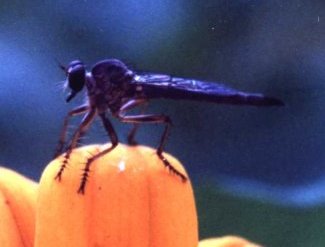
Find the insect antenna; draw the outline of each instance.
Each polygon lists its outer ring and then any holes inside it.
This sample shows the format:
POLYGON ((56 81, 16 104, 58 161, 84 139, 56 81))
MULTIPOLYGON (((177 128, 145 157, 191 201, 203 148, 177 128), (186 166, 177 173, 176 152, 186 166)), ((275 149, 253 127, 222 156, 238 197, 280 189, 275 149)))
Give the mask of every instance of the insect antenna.
POLYGON ((60 69, 64 71, 66 74, 67 72, 67 67, 60 62, 58 58, 54 57, 53 58, 53 59, 60 69))

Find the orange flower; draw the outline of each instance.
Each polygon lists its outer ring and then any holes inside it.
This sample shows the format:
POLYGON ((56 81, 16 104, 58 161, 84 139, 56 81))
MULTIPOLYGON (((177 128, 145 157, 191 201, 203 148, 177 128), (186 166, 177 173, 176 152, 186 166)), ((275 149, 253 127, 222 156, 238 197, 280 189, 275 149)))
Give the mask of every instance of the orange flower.
MULTIPOLYGON (((88 247, 93 246, 113 246, 120 247, 124 246, 177 247, 197 247, 198 241, 197 216, 193 194, 190 182, 182 182, 180 178, 170 173, 164 166, 153 149, 145 147, 128 147, 120 144, 117 148, 93 163, 84 195, 77 193, 81 178, 82 170, 86 160, 91 153, 96 153, 105 146, 96 145, 83 147, 73 151, 68 166, 65 170, 60 182, 54 179, 62 162, 62 158, 57 159, 50 163, 43 173, 40 184, 36 226, 35 247, 68 246, 88 247)), ((166 155, 167 159, 179 170, 185 173, 184 169, 178 161, 170 155, 166 155)))
MULTIPOLYGON (((260 247, 240 237, 232 236, 203 240, 198 244, 196 211, 190 182, 182 183, 180 178, 169 173, 163 166, 152 149, 144 147, 127 147, 120 145, 114 151, 95 162, 92 167, 85 195, 78 194, 76 191, 79 186, 84 162, 91 153, 100 151, 104 146, 95 145, 74 150, 69 167, 65 170, 63 180, 59 182, 54 179, 61 163, 60 158, 52 162, 46 169, 42 177, 38 202, 36 207, 36 199, 38 188, 37 184, 26 178, 12 171, 0 167, 0 247, 34 247, 35 213, 37 206, 37 212, 35 246, 43 247, 60 246, 114 246, 118 247, 127 246, 143 246, 217 247, 260 247)), ((185 174, 184 169, 175 158, 166 155, 169 161, 179 170, 185 174)))
POLYGON ((0 167, 0 241, 0 247, 32 247, 33 245, 35 222, 35 211, 37 191, 37 184, 34 182, 8 169, 0 167))

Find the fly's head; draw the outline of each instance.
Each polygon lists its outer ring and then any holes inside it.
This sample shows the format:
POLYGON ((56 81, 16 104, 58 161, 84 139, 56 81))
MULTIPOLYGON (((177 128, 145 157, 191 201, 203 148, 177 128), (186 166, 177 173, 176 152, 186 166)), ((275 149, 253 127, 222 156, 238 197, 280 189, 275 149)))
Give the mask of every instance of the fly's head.
POLYGON ((86 71, 85 66, 82 62, 78 60, 73 60, 75 61, 70 62, 68 66, 66 67, 65 67, 61 65, 60 66, 65 72, 67 76, 67 86, 70 90, 70 92, 66 100, 68 102, 76 96, 78 92, 80 92, 83 88, 85 84, 86 78, 86 71))

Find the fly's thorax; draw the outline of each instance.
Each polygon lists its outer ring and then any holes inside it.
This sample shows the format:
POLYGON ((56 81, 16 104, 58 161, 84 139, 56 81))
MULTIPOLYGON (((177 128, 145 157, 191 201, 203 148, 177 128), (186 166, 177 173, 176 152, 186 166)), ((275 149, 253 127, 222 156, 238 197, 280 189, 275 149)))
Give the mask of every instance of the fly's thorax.
POLYGON ((107 59, 105 60, 98 62, 100 63, 95 64, 91 71, 92 75, 96 82, 98 87, 104 86, 104 85, 108 84, 112 84, 121 86, 126 83, 132 80, 134 73, 130 70, 127 67, 124 63, 119 60, 115 59, 107 59))
POLYGON ((94 95, 96 90, 96 82, 91 73, 89 72, 87 72, 86 77, 86 84, 87 92, 88 96, 94 95))
POLYGON ((90 73, 87 73, 87 87, 89 100, 93 106, 95 106, 99 111, 103 111, 109 109, 113 112, 118 110, 125 102, 125 98, 129 98, 130 89, 134 76, 134 72, 128 69, 126 65, 120 61, 115 59, 107 59, 95 64, 90 73))

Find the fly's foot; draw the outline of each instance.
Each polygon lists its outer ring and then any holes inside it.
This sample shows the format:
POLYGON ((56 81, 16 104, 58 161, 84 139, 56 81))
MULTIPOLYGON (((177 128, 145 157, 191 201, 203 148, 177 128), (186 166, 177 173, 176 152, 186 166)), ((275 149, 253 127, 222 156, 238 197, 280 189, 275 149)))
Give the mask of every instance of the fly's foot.
POLYGON ((55 178, 55 180, 61 181, 62 177, 62 175, 65 169, 68 165, 68 161, 66 158, 62 163, 59 170, 56 175, 55 178))
POLYGON ((157 152, 158 157, 160 158, 165 166, 166 167, 168 168, 170 172, 180 177, 182 181, 182 182, 186 182, 188 178, 182 173, 175 168, 175 167, 171 165, 169 161, 162 155, 162 153, 157 152))
POLYGON ((95 151, 98 153, 94 154, 91 154, 91 157, 88 158, 84 166, 79 188, 77 192, 80 194, 84 194, 87 183, 89 179, 89 173, 91 172, 90 167, 92 163, 93 162, 107 153, 114 149, 118 143, 119 142, 114 142, 111 147, 108 148, 101 151, 102 150, 98 149, 95 151))
POLYGON ((80 184, 77 192, 80 194, 84 194, 85 192, 85 188, 89 178, 90 168, 91 163, 94 161, 94 157, 96 156, 94 156, 90 158, 89 157, 86 163, 84 168, 81 170, 83 171, 82 174, 80 184))
POLYGON ((88 166, 87 168, 87 163, 85 167, 83 170, 81 181, 77 192, 80 194, 84 194, 85 192, 85 188, 88 181, 89 175, 90 170, 88 166))
POLYGON ((60 168, 55 177, 55 180, 60 181, 61 181, 62 177, 62 175, 65 169, 67 168, 71 152, 72 151, 67 151, 64 156, 64 158, 60 167, 60 168))

